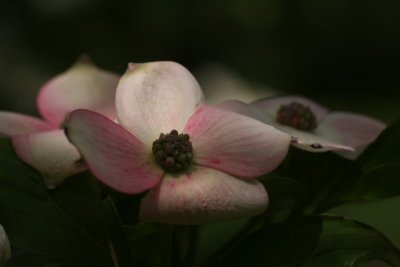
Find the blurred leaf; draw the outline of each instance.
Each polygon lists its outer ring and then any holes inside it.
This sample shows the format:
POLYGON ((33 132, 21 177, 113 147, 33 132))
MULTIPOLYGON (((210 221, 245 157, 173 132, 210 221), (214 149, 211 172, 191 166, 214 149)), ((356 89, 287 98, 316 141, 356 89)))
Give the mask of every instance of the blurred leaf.
POLYGON ((159 234, 159 229, 157 229, 156 225, 148 223, 140 223, 134 226, 128 225, 124 225, 124 229, 127 235, 128 240, 133 243, 135 242, 139 242, 148 237, 148 236, 155 235, 159 234))
POLYGON ((299 189, 304 191, 296 194, 298 199, 303 193, 304 200, 298 204, 304 206, 304 214, 316 213, 320 213, 340 204, 344 203, 347 198, 354 188, 361 176, 361 172, 358 166, 355 162, 343 158, 332 153, 312 153, 292 147, 287 158, 281 167, 278 169, 277 174, 282 177, 286 177, 293 180, 300 185, 299 189))
POLYGON ((240 242, 242 236, 246 236, 253 231, 263 223, 262 216, 263 215, 250 218, 245 218, 223 222, 203 225, 199 226, 196 257, 194 259, 195 262, 214 261, 214 259, 219 258, 228 252, 240 242))
POLYGON ((165 249, 162 242, 162 232, 159 228, 157 224, 144 223, 140 223, 134 226, 130 225, 125 225, 124 228, 125 234, 128 240, 129 244, 136 261, 136 266, 161 266, 161 254, 165 249))
MULTIPOLYGON (((107 230, 106 230, 109 248, 112 252, 112 256, 118 261, 118 266, 133 266, 133 261, 129 246, 122 223, 115 208, 114 204, 110 197, 102 201, 102 211, 104 222, 106 226, 107 230)), ((138 267, 140 265, 134 265, 138 267)))
POLYGON ((363 173, 362 177, 356 186, 354 191, 349 198, 353 200, 368 200, 379 199, 399 195, 400 193, 400 144, 399 140, 400 134, 400 118, 382 132, 382 133, 364 152, 357 161, 361 168, 363 173))
MULTIPOLYGON (((305 197, 304 202, 304 214, 317 213, 321 213, 341 204, 358 201, 371 200, 380 199, 395 196, 400 194, 400 155, 400 142, 398 141, 400 134, 400 119, 399 119, 382 132, 382 133, 364 152, 356 161, 347 160, 332 153, 309 153, 295 148, 291 148, 288 156, 283 165, 279 168, 277 172, 279 176, 287 177, 294 180, 300 184, 305 197)), ((299 208, 303 205, 299 202, 299 208)))
POLYGON ((358 161, 361 166, 364 173, 368 173, 369 172, 384 164, 400 164, 400 144, 399 140, 400 136, 400 118, 393 123, 387 127, 373 143, 369 145, 363 153, 358 159, 358 161))
POLYGON ((287 218, 294 215, 300 215, 303 213, 305 197, 303 187, 296 181, 292 179, 284 177, 280 177, 275 175, 269 175, 261 180, 265 186, 269 196, 269 204, 268 209, 265 215, 266 219, 269 223, 275 223, 283 221, 287 218))
POLYGON ((64 184, 55 190, 49 192, 44 189, 40 175, 34 170, 17 159, 9 140, 1 139, 0 144, 0 220, 6 230, 12 246, 39 254, 56 261, 67 262, 71 266, 113 266, 109 250, 109 243, 97 198, 97 188, 96 184, 89 175, 83 174, 68 178, 64 184))
POLYGON ((364 200, 372 200, 385 198, 398 195, 400 194, 400 163, 396 164, 387 163, 389 164, 384 164, 373 169, 366 173, 359 182, 349 198, 349 200, 355 201, 364 200))
POLYGON ((351 267, 364 262, 374 259, 379 259, 393 266, 400 266, 400 251, 395 247, 380 233, 376 230, 368 226, 355 221, 340 217, 326 216, 309 216, 307 217, 301 217, 284 223, 266 226, 250 235, 239 244, 228 256, 222 264, 217 263, 217 266, 244 266, 293 267, 297 266, 314 267, 351 267))
POLYGON ((45 256, 38 254, 34 253, 30 251, 13 247, 11 259, 4 264, 0 263, 0 267, 28 267, 26 266, 33 267, 70 267, 72 263, 68 262, 60 262, 60 260, 55 260, 50 258, 46 258, 45 256))
POLYGON ((46 266, 44 257, 41 255, 36 254, 29 251, 17 248, 12 248, 12 256, 9 261, 3 264, 1 262, 0 265, 1 267, 5 266, 6 267, 22 267, 26 266, 33 267, 39 267, 46 266))
POLYGON ((112 191, 111 190, 110 195, 114 202, 119 215, 120 216, 123 223, 123 224, 128 225, 135 225, 139 223, 138 214, 139 214, 140 202, 143 197, 147 192, 142 193, 140 194, 132 195, 128 195, 112 191))

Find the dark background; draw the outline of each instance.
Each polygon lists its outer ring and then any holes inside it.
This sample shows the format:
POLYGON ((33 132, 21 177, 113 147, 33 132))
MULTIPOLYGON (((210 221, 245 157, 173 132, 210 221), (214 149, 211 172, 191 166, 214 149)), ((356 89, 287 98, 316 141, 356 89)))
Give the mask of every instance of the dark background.
POLYGON ((0 86, 1 108, 34 112, 32 100, 41 84, 55 74, 65 70, 83 53, 88 53, 99 66, 122 73, 129 61, 140 62, 159 60, 172 60, 180 62, 192 70, 205 62, 220 62, 250 80, 260 82, 286 92, 304 94, 334 108, 345 108, 374 115, 385 121, 392 121, 400 112, 397 106, 400 84, 399 68, 400 56, 400 0, 332 0, 324 1, 266 0, 172 1, 150 0, 146 1, 108 0, 3 0, 0 7, 0 69, 1 77, 0 86), (364 103, 370 99, 374 101, 374 109, 364 103), (340 99, 331 101, 333 95, 340 99))
MULTIPOLYGON (((100 67, 122 73, 129 62, 142 62, 158 60, 171 60, 178 61, 193 71, 208 62, 215 62, 227 67, 247 80, 266 85, 283 92, 301 94, 319 101, 328 107, 368 114, 389 123, 400 115, 400 75, 400 0, 329 0, 325 1, 297 0, 271 0, 167 1, 155 0, 139 1, 117 0, 2 0, 0 6, 0 110, 12 110, 25 113, 36 114, 35 99, 38 89, 46 80, 70 67, 79 55, 87 52, 100 67)), ((366 205, 362 204, 338 209, 337 213, 352 216, 378 227, 400 245, 400 219, 399 215, 400 199, 392 199, 366 205)))

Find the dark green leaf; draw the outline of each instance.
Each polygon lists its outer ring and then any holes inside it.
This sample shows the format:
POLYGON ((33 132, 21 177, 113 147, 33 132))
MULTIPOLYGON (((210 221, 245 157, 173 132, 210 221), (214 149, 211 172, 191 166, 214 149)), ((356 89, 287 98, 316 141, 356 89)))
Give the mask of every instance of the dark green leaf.
POLYGON ((378 138, 370 145, 367 148, 364 152, 359 158, 358 161, 361 166, 364 173, 368 173, 373 170, 380 166, 388 164, 400 164, 400 144, 399 140, 400 136, 400 119, 398 119, 384 130, 378 138))
POLYGON ((400 163, 395 164, 389 163, 382 165, 370 170, 369 172, 365 174, 359 182, 349 198, 349 200, 357 201, 362 200, 372 200, 385 198, 398 195, 400 194, 400 163))
POLYGON ((124 230, 129 243, 129 246, 132 250, 133 255, 135 256, 136 264, 142 266, 161 266, 161 258, 162 252, 166 249, 163 245, 162 240, 162 232, 158 224, 154 224, 144 223, 140 223, 134 226, 130 225, 124 225, 124 230))
POLYGON ((10 239, 12 246, 39 254, 46 257, 64 262, 69 262, 71 266, 113 266, 109 250, 109 243, 106 233, 106 228, 102 223, 97 196, 95 183, 91 177, 85 174, 68 178, 66 182, 54 191, 49 192, 44 189, 40 175, 36 171, 19 161, 14 154, 11 143, 3 138, 0 142, 0 221, 3 225, 10 239))
POLYGON ((326 216, 310 216, 296 219, 284 223, 266 226, 250 235, 239 244, 226 258, 222 264, 217 263, 218 266, 244 266, 293 267, 297 266, 314 267, 351 267, 364 262, 374 259, 379 259, 393 266, 400 266, 400 251, 395 247, 380 233, 374 229, 358 222, 340 217, 326 216))
POLYGON ((116 210, 114 204, 110 198, 106 198, 108 199, 102 201, 102 205, 103 219, 107 229, 107 233, 108 245, 113 257, 115 262, 119 262, 117 266, 121 267, 126 266, 126 267, 133 266, 133 259, 132 259, 129 247, 128 240, 126 239, 124 229, 121 222, 116 210))
POLYGON ((381 133, 382 134, 372 143, 356 161, 347 160, 332 153, 309 153, 295 148, 291 148, 288 156, 284 163, 278 170, 278 175, 292 179, 300 184, 305 197, 304 202, 304 214, 317 213, 321 213, 341 204, 358 201, 381 199, 393 196, 400 195, 400 189, 400 144, 399 140, 400 132, 400 118, 381 133))
POLYGON ((296 181, 292 179, 284 177, 279 177, 275 175, 270 175, 267 177, 262 179, 262 181, 265 186, 269 196, 269 203, 268 210, 265 215, 266 219, 269 223, 275 223, 283 221, 287 218, 294 215, 299 215, 303 214, 304 204, 305 198, 304 191, 303 187, 296 181))
POLYGON ((304 205, 304 211, 306 214, 313 213, 320 213, 344 202, 351 193, 361 176, 361 172, 355 162, 344 159, 339 156, 332 153, 312 153, 291 147, 288 157, 282 166, 278 169, 277 173, 279 176, 286 177, 295 181, 303 191, 297 194, 299 197, 302 193, 304 197, 303 203, 299 202, 300 205, 304 205))
POLYGON ((379 199, 399 195, 400 193, 400 144, 399 140, 400 134, 400 119, 399 119, 382 132, 382 133, 364 152, 357 161, 362 170, 362 176, 355 188, 354 192, 349 196, 349 200, 368 200, 379 199))
POLYGON ((0 264, 1 267, 23 267, 27 266, 32 267, 42 267, 45 265, 45 261, 46 261, 42 255, 39 255, 26 250, 19 249, 14 247, 12 250, 12 256, 10 260, 3 264, 0 264))
POLYGON ((139 243, 144 239, 150 236, 159 234, 159 230, 156 226, 155 224, 145 223, 140 223, 134 226, 130 225, 126 225, 124 226, 124 230, 126 234, 129 241, 133 243, 137 242, 139 243))

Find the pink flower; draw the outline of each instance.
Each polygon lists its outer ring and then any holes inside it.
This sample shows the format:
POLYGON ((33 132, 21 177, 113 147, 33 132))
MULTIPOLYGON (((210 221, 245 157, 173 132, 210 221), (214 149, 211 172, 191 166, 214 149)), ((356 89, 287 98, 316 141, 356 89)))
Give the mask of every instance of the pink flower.
POLYGON ((362 115, 345 112, 330 112, 324 107, 307 98, 299 96, 279 96, 275 97, 261 99, 248 104, 234 100, 223 102, 218 105, 219 107, 252 117, 273 126, 282 131, 292 135, 292 141, 293 145, 301 149, 313 152, 323 152, 331 150, 349 159, 354 159, 362 152, 364 148, 376 138, 382 131, 386 125, 375 119, 362 115))
POLYGON ((99 69, 95 66, 85 57, 81 59, 68 70, 47 82, 40 90, 37 101, 39 110, 44 120, 25 115, 4 111, 0 111, 0 136, 11 137, 16 153, 20 159, 38 170, 43 175, 45 186, 52 188, 59 184, 67 177, 78 173, 86 169, 82 161, 79 153, 74 146, 69 143, 64 134, 62 127, 66 115, 77 108, 85 108, 98 111, 111 118, 115 119, 115 91, 119 78, 116 74, 99 69))
POLYGON ((66 124, 67 135, 80 151, 90 169, 98 179, 108 186, 118 191, 130 194, 135 194, 149 190, 142 200, 139 214, 140 220, 179 224, 199 224, 253 215, 263 212, 267 208, 268 196, 262 184, 253 178, 271 171, 279 165, 286 155, 290 141, 290 136, 256 120, 228 111, 203 104, 203 94, 195 78, 182 66, 173 62, 156 62, 144 64, 130 64, 128 69, 121 79, 116 92, 116 105, 119 125, 97 113, 85 110, 71 112, 66 124))

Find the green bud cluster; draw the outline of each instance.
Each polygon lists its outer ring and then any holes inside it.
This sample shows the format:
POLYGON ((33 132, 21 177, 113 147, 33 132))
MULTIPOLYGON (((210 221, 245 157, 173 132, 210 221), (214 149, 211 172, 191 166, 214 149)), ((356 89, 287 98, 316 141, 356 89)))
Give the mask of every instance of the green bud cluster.
POLYGON ((295 101, 287 105, 282 105, 279 109, 277 113, 276 119, 278 123, 296 128, 301 130, 308 131, 312 131, 317 127, 317 123, 316 118, 314 114, 309 107, 295 101))
POLYGON ((187 168, 191 162, 193 157, 193 151, 192 144, 189 140, 190 138, 188 134, 178 134, 177 130, 172 130, 169 134, 165 134, 161 133, 158 139, 153 142, 152 151, 155 159, 158 164, 165 170, 169 172, 175 172, 183 170, 187 168))

